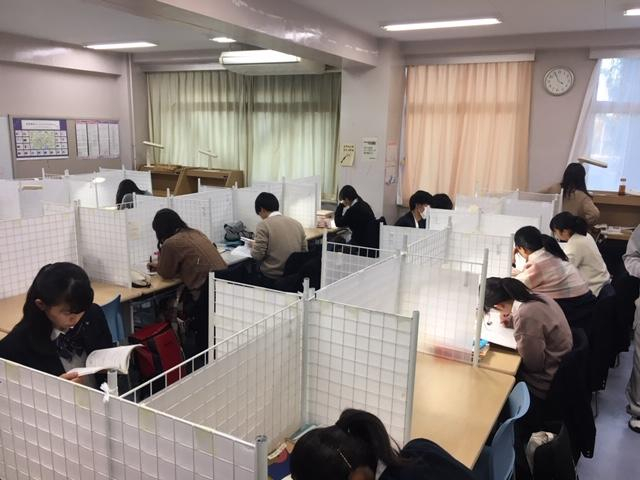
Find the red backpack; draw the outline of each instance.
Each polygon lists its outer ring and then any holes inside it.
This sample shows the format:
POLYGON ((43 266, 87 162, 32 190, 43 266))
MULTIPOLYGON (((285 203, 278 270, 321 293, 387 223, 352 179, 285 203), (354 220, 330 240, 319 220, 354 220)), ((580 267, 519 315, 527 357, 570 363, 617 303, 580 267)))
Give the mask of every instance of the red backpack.
MULTIPOLYGON (((173 330, 168 322, 161 322, 149 325, 138 330, 129 337, 129 344, 141 344, 145 347, 135 349, 136 360, 141 374, 144 380, 150 379, 172 368, 184 361, 184 356, 177 337, 173 330)), ((174 383, 181 377, 185 376, 186 370, 182 368, 182 375, 177 369, 167 375, 167 385, 174 383)))

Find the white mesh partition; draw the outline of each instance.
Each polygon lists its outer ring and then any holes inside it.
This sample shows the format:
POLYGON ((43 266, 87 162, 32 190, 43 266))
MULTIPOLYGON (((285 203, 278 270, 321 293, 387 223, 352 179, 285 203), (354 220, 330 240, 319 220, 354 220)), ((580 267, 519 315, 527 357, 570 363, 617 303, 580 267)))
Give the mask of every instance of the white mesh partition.
POLYGON ((430 234, 413 242, 408 245, 408 253, 418 255, 428 256, 438 258, 447 258, 451 235, 452 233, 450 227, 444 230, 434 231, 428 231, 430 234))
POLYGON ((213 240, 211 233, 212 229, 211 225, 210 204, 210 199, 208 195, 204 193, 193 193, 195 194, 177 196, 172 198, 172 207, 189 226, 198 230, 205 234, 212 242, 213 240))
POLYGON ((503 203, 504 199, 500 197, 480 196, 472 196, 456 195, 455 210, 476 212, 478 210, 484 213, 492 213, 499 214, 503 213, 503 203))
POLYGON ((415 370, 417 319, 337 304, 325 301, 315 301, 310 304, 308 335, 308 399, 309 421, 319 425, 333 425, 345 408, 356 408, 365 410, 379 417, 393 438, 402 444, 410 439, 413 389, 415 370))
POLYGON ((298 301, 217 344, 215 349, 209 349, 209 360, 206 365, 154 394, 154 385, 182 371, 183 367, 195 358, 122 396, 136 400, 141 389, 150 389, 152 394, 144 403, 153 408, 249 441, 262 434, 268 437, 271 448, 302 426, 302 303, 298 301))
POLYGON ((209 331, 210 337, 209 342, 210 346, 233 335, 281 309, 299 300, 298 295, 235 283, 224 280, 215 279, 215 274, 211 273, 209 279, 209 331))
POLYGON ((481 273, 483 259, 485 249, 489 250, 487 276, 510 277, 512 268, 513 241, 511 236, 495 236, 470 233, 452 232, 449 241, 449 248, 447 258, 453 260, 467 262, 474 262, 469 265, 474 273, 481 273))
POLYGON ((445 261, 412 255, 408 255, 403 258, 402 270, 400 270, 398 314, 405 315, 416 310, 420 311, 420 326, 418 344, 418 350, 461 361, 471 362, 479 295, 480 275, 472 272, 473 268, 466 262, 445 261))
POLYGON ((38 182, 30 182, 21 182, 21 187, 19 192, 20 202, 21 218, 31 218, 38 217, 43 215, 43 202, 44 197, 42 185, 38 182), (37 185, 39 189, 30 189, 29 185, 37 185))
POLYGON ((173 479, 196 480, 256 480, 257 446, 202 426, 114 397, 105 402, 104 393, 0 359, 0 479, 73 479, 118 480, 141 479, 156 480, 173 479))
POLYGON ((478 230, 480 219, 480 212, 473 212, 453 210, 429 209, 427 225, 430 230, 441 230, 451 226, 454 231, 473 232, 478 230))
POLYGON ((366 268, 394 255, 395 251, 374 249, 343 244, 338 243, 326 242, 323 246, 321 274, 321 286, 325 287, 335 282, 361 270, 366 268))
POLYGON ((121 172, 123 178, 129 179, 133 180, 140 189, 151 192, 152 188, 151 172, 149 171, 128 170, 124 169, 112 169, 100 167, 99 170, 102 173, 121 172))
POLYGON ((124 210, 108 210, 80 207, 78 211, 78 242, 79 254, 84 268, 91 279, 128 287, 131 281, 130 272, 129 255, 127 241, 127 218, 124 210))
POLYGON ((20 210, 20 205, 19 182, 8 180, 0 180, 0 220, 11 220, 20 218, 21 215, 20 210))
POLYGON ((67 204, 57 204, 45 202, 43 205, 43 215, 49 215, 63 213, 75 213, 75 207, 71 205, 67 204))
POLYGON ((157 251, 157 238, 152 226, 153 219, 157 211, 163 208, 168 208, 170 204, 170 198, 139 195, 135 197, 135 208, 124 210, 126 214, 129 260, 132 269, 144 269, 146 272, 146 264, 153 253, 157 251))
POLYGON ((251 188, 243 188, 241 189, 233 189, 233 193, 234 197, 233 201, 234 207, 233 211, 234 215, 234 221, 242 221, 248 231, 255 232, 256 227, 260 220, 260 218, 255 211, 255 199, 262 190, 251 188))
POLYGON ((507 199, 505 202, 504 214, 521 216, 539 218, 540 224, 539 228, 544 233, 551 234, 549 226, 550 222, 554 215, 555 203, 553 202, 548 202, 521 200, 513 200, 507 199))
POLYGON ((407 246, 423 238, 437 235, 439 230, 431 230, 414 228, 400 227, 389 225, 380 225, 380 248, 393 251, 402 250, 404 246, 404 238, 407 237, 407 246))
POLYGON ((511 236, 521 227, 530 225, 540 229, 540 218, 508 215, 488 214, 482 214, 480 220, 480 225, 479 232, 487 235, 502 236, 511 236))
POLYGON ((312 184, 316 186, 316 196, 317 194, 316 203, 316 210, 321 209, 322 185, 322 178, 319 174, 314 176, 303 177, 296 179, 287 181, 293 183, 308 184, 312 184))
POLYGON ((95 177, 92 175, 74 175, 65 178, 69 191, 69 196, 70 202, 80 202, 80 206, 98 208, 97 184, 91 181, 95 177))
POLYGON ((26 292, 40 268, 49 263, 64 261, 78 263, 75 212, 66 212, 36 218, 0 221, 0 277, 2 281, 0 285, 0 297, 4 298, 26 292))
POLYGON ((277 198, 282 207, 284 200, 283 195, 283 191, 284 187, 283 182, 258 181, 252 183, 251 187, 247 187, 250 189, 259 192, 268 192, 274 194, 277 198))
POLYGON ((298 221, 306 228, 312 228, 316 226, 317 198, 316 192, 317 188, 317 184, 309 184, 286 182, 284 188, 284 209, 282 213, 298 221))
POLYGON ((218 244, 224 243, 225 230, 224 225, 234 222, 233 197, 233 190, 228 188, 216 188, 205 192, 211 199, 211 207, 210 212, 212 235, 211 240, 218 244))
POLYGON ((43 186, 43 201, 45 202, 63 205, 72 203, 70 197, 69 186, 64 178, 44 178, 41 182, 43 186))

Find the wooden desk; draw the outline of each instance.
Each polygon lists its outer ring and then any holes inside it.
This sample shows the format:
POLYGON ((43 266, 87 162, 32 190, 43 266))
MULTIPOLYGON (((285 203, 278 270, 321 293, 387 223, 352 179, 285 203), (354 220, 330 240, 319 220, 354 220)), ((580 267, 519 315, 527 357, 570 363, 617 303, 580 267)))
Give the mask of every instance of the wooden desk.
POLYGON ((325 230, 328 234, 336 232, 339 229, 335 228, 305 228, 306 241, 310 241, 315 240, 323 237, 325 230))
POLYGON ((522 359, 516 351, 505 348, 499 346, 491 345, 489 350, 485 356, 480 360, 479 367, 482 368, 495 371, 506 374, 511 376, 515 376, 521 363, 522 359))
POLYGON ((605 223, 609 225, 632 226, 634 227, 640 224, 640 196, 628 194, 626 195, 618 195, 617 192, 605 192, 597 191, 593 193, 593 201, 600 211, 600 215, 598 223, 605 223))
POLYGON ((470 469, 475 464, 484 445, 515 382, 514 377, 483 368, 475 368, 470 365, 443 359, 426 354, 418 353, 416 369, 416 377, 412 426, 412 437, 429 439, 437 443, 470 469))

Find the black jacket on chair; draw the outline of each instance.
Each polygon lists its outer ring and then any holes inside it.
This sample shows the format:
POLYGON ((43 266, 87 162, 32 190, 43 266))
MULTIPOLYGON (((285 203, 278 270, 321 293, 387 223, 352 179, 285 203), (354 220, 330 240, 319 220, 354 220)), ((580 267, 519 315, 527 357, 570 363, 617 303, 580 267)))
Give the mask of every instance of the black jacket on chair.
MULTIPOLYGON (((26 322, 19 322, 7 336, 0 341, 0 357, 13 362, 56 376, 62 375, 65 371, 53 341, 36 342, 26 322)), ((80 342, 84 347, 84 351, 88 354, 98 349, 109 348, 113 346, 111 334, 103 312, 100 306, 93 304, 85 313, 81 321, 83 325, 80 334, 80 342)))
POLYGON ((370 206, 363 200, 359 198, 356 203, 347 209, 346 213, 343 214, 344 210, 344 206, 341 202, 337 208, 335 214, 335 223, 337 227, 347 227, 351 230, 352 234, 350 243, 354 245, 373 248, 378 244, 378 239, 370 237, 371 226, 376 222, 375 216, 370 206))
MULTIPOLYGON (((415 220, 412 212, 410 210, 408 213, 402 216, 396 221, 395 226, 404 227, 415 228, 415 220)), ((426 219, 420 219, 418 223, 418 228, 426 229, 426 219)))

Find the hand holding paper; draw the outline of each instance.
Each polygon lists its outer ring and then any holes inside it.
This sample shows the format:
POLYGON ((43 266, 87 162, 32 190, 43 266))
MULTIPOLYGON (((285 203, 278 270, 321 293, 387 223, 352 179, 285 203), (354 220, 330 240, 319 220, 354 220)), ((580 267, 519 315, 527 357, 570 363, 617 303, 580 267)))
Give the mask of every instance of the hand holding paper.
POLYGON ((85 367, 75 368, 69 371, 65 374, 70 376, 69 380, 75 381, 75 378, 97 373, 106 370, 117 370, 121 373, 128 374, 129 363, 131 352, 135 349, 143 345, 131 345, 97 350, 93 351, 87 358, 85 367))

